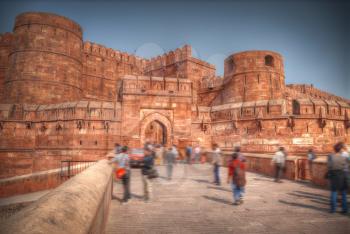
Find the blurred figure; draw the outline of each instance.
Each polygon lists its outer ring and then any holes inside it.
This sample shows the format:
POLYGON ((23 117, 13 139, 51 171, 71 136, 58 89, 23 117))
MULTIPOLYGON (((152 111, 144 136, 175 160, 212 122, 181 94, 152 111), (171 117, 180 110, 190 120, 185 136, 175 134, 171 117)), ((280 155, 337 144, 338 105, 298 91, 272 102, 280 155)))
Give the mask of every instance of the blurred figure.
POLYGON ((334 153, 328 156, 328 168, 327 177, 330 181, 331 197, 330 195, 331 204, 331 208, 330 212, 333 213, 336 211, 337 205, 337 192, 340 191, 342 196, 342 213, 348 213, 347 200, 347 178, 348 159, 342 155, 345 149, 345 146, 343 142, 338 142, 334 147, 334 153))
POLYGON ((199 145, 197 145, 194 150, 194 157, 195 163, 198 163, 200 158, 201 149, 199 145))
POLYGON ((172 147, 169 147, 165 155, 165 161, 167 169, 167 179, 170 180, 172 179, 173 167, 173 166, 176 162, 176 154, 174 152, 172 147))
POLYGON ((122 146, 119 154, 118 152, 116 155, 109 163, 116 163, 117 165, 117 172, 121 178, 123 186, 124 194, 122 202, 129 202, 127 201, 131 198, 130 191, 130 178, 131 174, 129 161, 130 161, 128 154, 127 155, 128 147, 126 146, 122 146))
POLYGON ((122 146, 118 143, 116 143, 115 146, 115 154, 117 154, 121 153, 122 146))
POLYGON ((155 155, 156 165, 159 165, 163 163, 162 161, 164 156, 165 151, 163 145, 157 144, 159 145, 156 145, 155 149, 154 147, 155 155))
POLYGON ((239 154, 235 151, 232 156, 232 160, 231 160, 229 165, 228 166, 228 174, 227 183, 231 183, 234 201, 235 206, 243 203, 243 200, 244 188, 246 184, 245 169, 245 162, 240 159, 239 158, 239 154))
POLYGON ((280 179, 282 175, 282 173, 285 167, 286 157, 286 156, 285 152, 284 147, 279 147, 279 149, 275 154, 272 160, 273 165, 274 163, 275 169, 275 182, 280 182, 280 179))
POLYGON ((311 178, 312 176, 312 166, 313 162, 316 158, 316 156, 313 150, 314 149, 309 149, 308 152, 307 156, 308 160, 309 170, 311 178))
POLYGON ((179 155, 179 153, 176 146, 177 145, 173 145, 172 147, 172 151, 174 154, 176 159, 178 159, 179 155))
POLYGON ((150 173, 154 166, 154 152, 148 147, 144 149, 144 153, 145 155, 143 161, 143 165, 141 170, 142 174, 142 178, 144 189, 144 197, 145 201, 149 201, 151 199, 152 193, 152 187, 151 180, 149 177, 150 173))
POLYGON ((221 184, 220 179, 220 171, 219 171, 221 163, 221 152, 217 144, 216 143, 212 145, 213 155, 212 161, 214 174, 214 182, 216 185, 220 185, 221 184))
POLYGON ((247 161, 246 160, 242 153, 241 154, 241 150, 240 146, 236 146, 234 149, 234 153, 237 153, 238 157, 238 159, 239 159, 243 162, 247 161))
POLYGON ((192 150, 192 148, 189 144, 186 148, 185 152, 186 154, 186 160, 188 164, 191 164, 192 150))

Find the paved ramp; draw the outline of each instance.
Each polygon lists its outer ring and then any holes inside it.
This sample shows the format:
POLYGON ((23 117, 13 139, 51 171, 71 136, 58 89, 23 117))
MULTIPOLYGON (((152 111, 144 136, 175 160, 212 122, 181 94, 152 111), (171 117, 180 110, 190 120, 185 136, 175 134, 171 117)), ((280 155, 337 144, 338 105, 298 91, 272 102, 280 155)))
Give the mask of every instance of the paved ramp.
MULTIPOLYGON (((168 181, 163 177, 154 180, 153 185, 154 199, 149 203, 144 203, 143 198, 142 183, 139 169, 132 169, 131 189, 133 197, 129 203, 121 205, 118 199, 112 200, 106 233, 277 233, 324 233, 341 234, 350 233, 350 217, 339 214, 328 214, 329 204, 328 191, 310 185, 285 180, 281 183, 276 183, 270 178, 248 172, 248 183, 246 189, 245 204, 233 207, 230 186, 226 184, 226 169, 222 168, 221 174, 223 183, 221 187, 212 184, 212 171, 210 165, 184 165, 180 164, 175 167, 175 175, 173 181, 168 181)), ((122 188, 120 184, 115 183, 114 192, 118 198, 122 198, 122 188)), ((165 168, 160 165, 159 170, 161 175, 165 175, 165 168)))

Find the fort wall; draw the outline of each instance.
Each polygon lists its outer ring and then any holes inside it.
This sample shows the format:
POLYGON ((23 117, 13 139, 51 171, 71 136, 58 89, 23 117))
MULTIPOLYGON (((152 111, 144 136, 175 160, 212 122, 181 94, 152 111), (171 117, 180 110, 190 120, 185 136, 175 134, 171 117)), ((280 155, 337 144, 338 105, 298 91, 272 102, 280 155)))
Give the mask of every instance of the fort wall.
POLYGON ((120 140, 120 127, 121 111, 119 103, 101 102, 93 102, 82 101, 66 103, 43 105, 0 104, 0 114, 1 118, 0 125, 0 155, 2 162, 0 165, 0 178, 11 177, 11 176, 27 174, 50 169, 59 168, 61 160, 95 160, 103 158, 106 153, 114 147, 114 144, 120 140))
POLYGON ((82 63, 81 59, 82 39, 82 30, 78 24, 64 17, 45 13, 24 13, 17 16, 14 28, 14 39, 12 51, 9 57, 9 73, 5 82, 5 102, 45 104, 56 103, 67 101, 74 101, 82 98, 81 79, 82 63))
POLYGON ((108 101, 116 101, 118 96, 120 86, 118 82, 123 75, 142 75, 146 66, 147 60, 139 58, 139 57, 105 47, 104 46, 89 42, 84 42, 83 51, 83 64, 82 85, 85 99, 89 100, 108 101))
POLYGON ((225 61, 224 78, 215 77, 215 66, 192 57, 192 48, 187 45, 151 59, 145 59, 91 42, 83 42, 81 27, 71 20, 54 14, 29 12, 17 16, 13 33, 0 34, 0 91, 4 94, 0 103, 0 178, 6 178, 59 168, 61 160, 99 160, 118 143, 140 148, 147 139, 146 129, 155 121, 160 124, 166 145, 176 144, 181 149, 188 145, 210 148, 212 143, 218 143, 223 150, 231 150, 239 144, 244 152, 271 153, 283 144, 289 153, 304 154, 312 147, 318 154, 330 153, 334 143, 341 140, 350 145, 350 101, 307 85, 285 85, 283 58, 280 54, 270 51, 247 51, 231 55, 225 61))

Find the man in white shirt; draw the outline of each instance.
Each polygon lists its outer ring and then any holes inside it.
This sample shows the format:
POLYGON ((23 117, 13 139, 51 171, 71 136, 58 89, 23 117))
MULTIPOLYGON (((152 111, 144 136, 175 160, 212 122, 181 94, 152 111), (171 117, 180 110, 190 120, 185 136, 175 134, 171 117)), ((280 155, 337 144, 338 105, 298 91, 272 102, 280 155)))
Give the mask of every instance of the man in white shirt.
POLYGON ((275 182, 280 182, 280 178, 282 174, 282 172, 285 166, 286 156, 284 149, 284 147, 279 147, 279 150, 277 151, 272 159, 273 164, 274 162, 275 168, 275 182))
POLYGON ((121 149, 121 152, 116 154, 116 156, 108 163, 117 163, 117 170, 123 169, 125 170, 125 174, 121 178, 124 190, 123 202, 129 202, 127 201, 131 198, 130 189, 130 174, 131 176, 130 169, 130 165, 129 161, 130 161, 128 154, 127 155, 128 148, 127 146, 123 146, 121 149))

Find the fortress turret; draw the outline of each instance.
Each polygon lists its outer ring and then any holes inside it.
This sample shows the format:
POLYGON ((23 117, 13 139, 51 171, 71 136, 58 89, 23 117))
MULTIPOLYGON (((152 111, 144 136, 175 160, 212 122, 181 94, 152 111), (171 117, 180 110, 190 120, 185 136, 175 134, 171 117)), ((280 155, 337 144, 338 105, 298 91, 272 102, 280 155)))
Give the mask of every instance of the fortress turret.
POLYGON ((283 92, 285 85, 284 69, 283 64, 283 59, 281 55, 275 52, 269 51, 246 51, 229 56, 225 61, 224 79, 225 85, 224 95, 226 102, 235 102, 254 101, 261 100, 278 99, 282 97, 283 92))
POLYGON ((30 12, 18 15, 15 22, 13 47, 9 57, 9 68, 5 83, 5 102, 29 103, 44 104, 78 100, 82 98, 81 83, 82 61, 81 62, 82 46, 82 29, 78 24, 64 17, 53 14, 45 13, 30 12))

